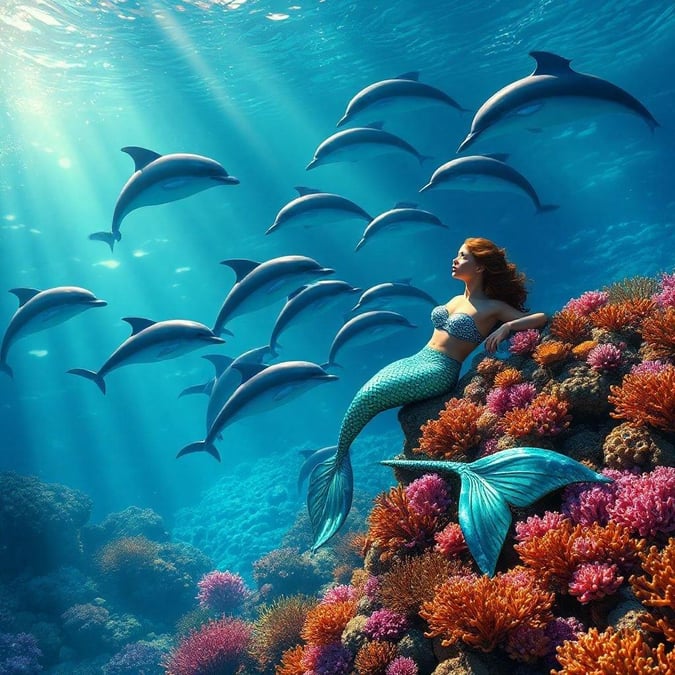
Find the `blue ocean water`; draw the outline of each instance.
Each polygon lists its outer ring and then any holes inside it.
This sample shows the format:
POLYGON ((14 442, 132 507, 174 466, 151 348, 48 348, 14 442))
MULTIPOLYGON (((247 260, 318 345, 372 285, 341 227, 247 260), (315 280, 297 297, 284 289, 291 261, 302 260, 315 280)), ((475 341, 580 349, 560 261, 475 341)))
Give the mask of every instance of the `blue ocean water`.
MULTIPOLYGON (((237 354, 266 343, 282 303, 233 320, 226 345, 159 363, 131 365, 109 375, 105 397, 92 384, 65 373, 70 368, 96 369, 129 333, 121 317, 184 318, 211 325, 235 275, 218 261, 231 258, 267 259, 288 254, 308 255, 336 270, 336 277, 364 288, 383 281, 407 278, 442 302, 462 289, 449 276, 450 260, 466 236, 486 236, 500 243, 531 280, 530 307, 550 312, 581 293, 633 275, 652 275, 674 268, 675 91, 670 73, 675 65, 675 7, 669 2, 626 0, 611 3, 520 1, 409 3, 243 0, 127 1, 5 0, 0 9, 0 289, 78 285, 89 289, 109 304, 16 343, 9 355, 15 378, 0 376, 0 470, 13 470, 82 490, 93 498, 93 521, 131 505, 153 508, 172 525, 181 509, 193 509, 223 476, 257 477, 236 500, 254 513, 263 495, 282 487, 294 495, 301 450, 334 444, 343 411, 359 385, 385 363, 418 350, 429 334, 428 307, 412 308, 408 317, 420 327, 345 354, 339 382, 323 385, 286 406, 228 427, 220 443, 221 465, 205 454, 174 458, 181 447, 204 436, 205 397, 177 397, 183 389, 211 378, 212 368, 200 353, 237 354), (561 205, 556 212, 538 215, 525 197, 508 194, 440 191, 419 195, 433 169, 452 158, 470 126, 472 115, 439 106, 387 119, 387 126, 432 159, 421 164, 404 154, 304 170, 318 144, 332 133, 350 98, 367 84, 414 70, 472 112, 500 87, 533 71, 532 50, 547 50, 572 59, 573 67, 616 83, 639 99, 661 125, 653 132, 637 116, 606 114, 528 134, 505 134, 480 151, 501 152, 533 183, 543 202, 561 205), (159 153, 190 152, 214 158, 241 181, 240 185, 217 187, 181 201, 138 209, 126 217, 114 253, 87 235, 110 227, 115 200, 134 167, 123 146, 143 146, 159 153), (299 184, 345 195, 375 215, 405 200, 436 213, 449 229, 373 243, 354 254, 363 226, 353 223, 264 234, 299 184), (259 470, 271 460, 284 470, 267 476, 259 470)), ((334 311, 287 333, 282 358, 323 362, 343 315, 334 311)), ((0 325, 6 325, 17 307, 14 296, 0 292, 0 325)), ((397 431, 395 413, 385 413, 366 432, 397 431)), ((386 482, 388 469, 372 468, 386 482)))

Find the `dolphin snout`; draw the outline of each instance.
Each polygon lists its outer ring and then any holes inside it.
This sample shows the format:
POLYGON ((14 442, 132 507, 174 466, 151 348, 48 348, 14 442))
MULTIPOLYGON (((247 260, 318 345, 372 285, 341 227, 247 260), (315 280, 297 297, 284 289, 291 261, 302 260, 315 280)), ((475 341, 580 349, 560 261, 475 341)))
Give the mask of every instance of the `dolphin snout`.
POLYGON ((228 175, 224 176, 214 176, 213 179, 218 182, 225 184, 231 185, 235 185, 240 184, 240 180, 233 176, 228 175))
POLYGON ((432 188, 433 186, 433 184, 430 180, 430 182, 423 186, 419 191, 420 193, 432 188))
POLYGON ((226 343, 224 339, 218 336, 214 335, 210 336, 205 336, 205 341, 211 344, 219 344, 226 343))
POLYGON ((327 382, 330 381, 334 381, 339 379, 339 377, 335 375, 326 373, 325 375, 319 375, 316 379, 327 382))
POLYGON ((460 144, 457 150, 458 153, 466 149, 471 144, 475 141, 478 135, 478 132, 470 132, 467 136, 460 144))
POLYGON ((346 115, 345 115, 337 122, 336 126, 339 127, 343 126, 348 120, 348 116, 346 115))
POLYGON ((318 160, 319 159, 315 158, 306 166, 306 170, 309 170, 313 168, 318 165, 318 160))
POLYGON ((326 274, 326 275, 335 273, 335 270, 331 268, 321 268, 318 270, 320 274, 326 274))
POLYGON ((101 299, 97 299, 89 302, 88 304, 93 307, 102 307, 107 306, 107 302, 101 299))

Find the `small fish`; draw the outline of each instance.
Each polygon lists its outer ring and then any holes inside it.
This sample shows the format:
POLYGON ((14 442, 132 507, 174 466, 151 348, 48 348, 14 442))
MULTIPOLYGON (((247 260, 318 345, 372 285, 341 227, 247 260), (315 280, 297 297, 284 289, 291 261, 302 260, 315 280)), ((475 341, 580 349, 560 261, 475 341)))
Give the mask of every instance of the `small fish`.
POLYGON ((419 82, 419 72, 413 71, 394 78, 376 82, 364 88, 351 99, 342 118, 337 123, 338 127, 355 120, 369 116, 371 120, 375 114, 383 108, 390 112, 395 111, 410 112, 432 104, 440 104, 448 106, 462 112, 467 111, 453 99, 442 91, 430 85, 419 82))
POLYGON ((14 373, 6 361, 9 349, 18 340, 26 336, 59 324, 80 313, 94 307, 102 307, 108 304, 104 301, 99 299, 89 290, 74 286, 62 286, 43 290, 28 288, 16 288, 9 290, 19 299, 19 307, 11 318, 2 340, 0 348, 0 370, 11 377, 14 373))
POLYGON ((287 204, 279 211, 273 223, 264 234, 268 234, 282 227, 299 226, 317 226, 357 219, 361 221, 371 221, 372 217, 359 206, 352 201, 337 194, 322 192, 311 188, 296 186, 300 196, 287 204))
POLYGON ((458 474, 461 481, 458 516, 459 523, 470 551, 482 572, 490 576, 494 575, 496 564, 512 519, 509 505, 519 508, 528 506, 555 489, 577 482, 592 482, 611 483, 611 479, 564 455, 553 451, 532 447, 519 447, 497 452, 470 463, 436 460, 385 460, 379 463, 389 466, 419 472, 434 472, 458 474))
POLYGON ((347 321, 338 332, 333 340, 330 348, 328 360, 322 367, 327 368, 337 366, 336 359, 337 354, 347 345, 352 346, 366 344, 376 340, 386 338, 405 328, 417 328, 407 318, 398 313, 386 310, 377 310, 360 314, 347 321))
POLYGON ((287 301, 278 316, 274 325, 270 339, 269 347, 271 354, 276 356, 279 347, 278 340, 280 336, 291 324, 296 322, 300 316, 311 312, 313 317, 318 312, 325 311, 341 303, 355 293, 359 293, 361 289, 352 287, 349 283, 339 280, 321 280, 311 285, 305 286, 289 296, 287 301))
POLYGON ((442 189, 474 191, 501 191, 523 193, 531 199, 535 206, 538 213, 548 212, 557 209, 559 205, 542 204, 534 188, 524 176, 505 162, 507 155, 501 154, 491 154, 460 157, 447 162, 434 171, 429 182, 421 188, 420 192, 436 189, 442 189))
POLYGON ((306 170, 312 169, 318 166, 330 163, 346 161, 355 161, 401 152, 414 156, 421 163, 430 158, 421 154, 411 145, 399 137, 382 129, 379 122, 366 127, 351 128, 335 133, 323 141, 318 147, 311 162, 307 165, 306 170))
POLYGON ((271 259, 261 263, 252 260, 240 259, 225 260, 220 263, 229 266, 236 273, 236 281, 223 302, 216 319, 213 330, 215 334, 231 333, 225 327, 226 323, 238 316, 273 304, 305 284, 334 273, 333 269, 323 267, 312 258, 296 255, 288 255, 271 259))
POLYGON ((114 210, 111 231, 97 232, 89 235, 89 239, 107 242, 112 252, 115 243, 121 240, 120 226, 124 217, 134 210, 143 206, 163 204, 182 199, 216 186, 238 184, 239 180, 227 172, 223 166, 213 159, 194 154, 178 153, 162 155, 150 150, 129 145, 121 150, 130 155, 135 164, 135 171, 124 186, 117 199, 114 210))
POLYGON ((98 386, 102 393, 106 394, 105 376, 114 370, 132 363, 146 363, 172 359, 205 346, 223 343, 223 339, 217 336, 207 327, 200 323, 188 320, 169 320, 157 322, 144 318, 136 317, 123 318, 131 327, 132 333, 110 356, 97 371, 82 369, 71 369, 66 372, 91 380, 98 386))
MULTIPOLYGON (((242 418, 275 409, 320 384, 337 380, 337 376, 326 373, 319 365, 305 361, 287 361, 268 366, 243 381, 225 403, 217 415, 203 440, 189 444, 180 450, 177 457, 196 452, 207 452, 220 462, 220 454, 214 444, 225 427, 242 418)), ((247 368, 251 364, 239 364, 242 373, 246 378, 247 368)))
POLYGON ((416 204, 405 202, 399 202, 391 209, 378 215, 368 224, 364 231, 361 239, 354 250, 359 251, 366 243, 375 237, 380 238, 394 232, 398 233, 405 232, 416 233, 421 228, 429 227, 447 229, 447 225, 443 224, 437 216, 426 210, 418 209, 416 204))
POLYGON ((536 60, 536 67, 532 74, 509 84, 492 95, 476 112, 469 133, 459 146, 458 152, 464 151, 479 138, 487 138, 515 130, 539 131, 542 127, 569 122, 608 112, 627 112, 641 117, 652 131, 659 125, 643 104, 626 91, 606 80, 590 75, 579 73, 571 69, 569 60, 549 52, 535 51, 529 53, 536 60))

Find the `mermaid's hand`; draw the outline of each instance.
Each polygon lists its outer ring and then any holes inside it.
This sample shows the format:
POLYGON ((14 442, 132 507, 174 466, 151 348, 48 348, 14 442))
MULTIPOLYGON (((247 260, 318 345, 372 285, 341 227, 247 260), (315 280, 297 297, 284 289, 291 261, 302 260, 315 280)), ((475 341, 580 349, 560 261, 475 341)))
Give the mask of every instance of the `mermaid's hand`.
POLYGON ((485 341, 485 349, 490 355, 496 352, 501 342, 509 337, 511 332, 510 327, 505 323, 490 334, 485 341))

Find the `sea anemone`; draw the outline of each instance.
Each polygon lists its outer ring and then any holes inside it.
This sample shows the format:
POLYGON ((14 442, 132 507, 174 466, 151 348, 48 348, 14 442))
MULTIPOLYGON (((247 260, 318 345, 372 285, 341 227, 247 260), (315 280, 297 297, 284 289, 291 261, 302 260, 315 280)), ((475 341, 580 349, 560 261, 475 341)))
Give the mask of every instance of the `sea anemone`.
POLYGON ((198 583, 199 590, 197 598, 201 607, 210 609, 220 614, 231 614, 239 610, 251 594, 244 581, 240 575, 226 571, 212 571, 203 576, 198 583))
POLYGON ((575 596, 583 605, 612 594, 623 584, 624 577, 619 574, 617 565, 613 564, 593 562, 581 564, 575 569, 568 587, 570 595, 575 596))
POLYGON ((565 343, 576 344, 588 339, 590 336, 591 325, 589 320, 586 316, 569 309, 564 309, 559 312, 555 313, 550 322, 550 332, 553 337, 565 343))
POLYGON ((493 383, 494 387, 505 388, 522 382, 522 374, 515 368, 509 367, 496 374, 493 383))
POLYGON ((374 611, 368 618, 364 627, 364 632, 371 640, 382 640, 397 641, 403 634, 409 625, 405 615, 386 608, 382 608, 374 611))
POLYGON ((527 356, 533 353, 533 352, 539 343, 541 338, 541 332, 535 329, 528 329, 523 331, 519 331, 512 335, 509 341, 509 350, 513 355, 522 356, 527 356))
POLYGON ((611 372, 616 370, 623 364, 623 352, 616 346, 610 343, 605 343, 597 346, 590 350, 586 358, 586 363, 594 370, 598 372, 611 372))
POLYGON ((355 615, 357 604, 355 600, 327 604, 319 604, 308 611, 300 636, 308 643, 312 645, 327 645, 340 641, 341 635, 350 619, 355 615))
POLYGON ((675 307, 675 273, 670 274, 664 273, 661 278, 659 290, 651 298, 660 308, 675 307))
POLYGON ((607 303, 609 299, 609 292, 594 290, 585 292, 580 297, 569 300, 563 307, 563 311, 570 311, 575 313, 580 316, 587 316, 607 303))
POLYGON ((362 675, 386 675, 386 669, 397 656, 397 650, 395 645, 389 642, 372 641, 364 644, 357 653, 354 662, 355 671, 362 675))
POLYGON ((452 522, 435 534, 435 550, 449 558, 453 558, 457 556, 468 549, 462 530, 458 523, 452 522))
POLYGON ((445 513, 450 503, 450 499, 446 482, 438 474, 426 474, 421 477, 411 482, 405 489, 409 507, 413 511, 419 515, 427 515, 432 517, 441 516, 445 513))

